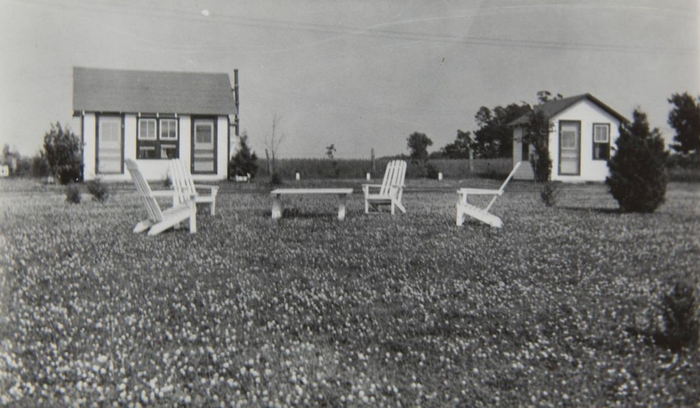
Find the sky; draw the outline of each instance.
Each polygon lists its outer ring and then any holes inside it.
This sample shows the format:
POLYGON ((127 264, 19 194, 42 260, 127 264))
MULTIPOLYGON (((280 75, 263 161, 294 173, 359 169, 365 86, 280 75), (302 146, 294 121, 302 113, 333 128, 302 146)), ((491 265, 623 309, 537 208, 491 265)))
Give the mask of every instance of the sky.
POLYGON ((67 123, 79 131, 79 122, 72 118, 72 70, 74 66, 120 69, 209 72, 227 72, 233 81, 233 68, 239 69, 241 131, 247 132, 253 151, 264 157, 265 141, 270 137, 274 115, 279 118, 277 132, 284 136, 277 157, 324 157, 327 145, 334 144, 338 158, 368 158, 373 148, 377 157, 407 152, 406 139, 414 131, 426 133, 434 143, 431 152, 456 139, 457 129, 475 131, 474 115, 481 108, 520 102, 535 103, 537 91, 546 90, 566 96, 590 93, 628 118, 636 106, 648 114, 651 126, 658 127, 669 142, 674 134, 666 122, 671 105, 666 100, 677 91, 700 95, 699 8, 698 0, 551 0, 462 0, 458 1, 364 0, 276 0, 156 0, 147 2, 120 0, 0 0, 0 144, 8 144, 25 156, 39 151, 43 136, 53 122, 67 123))

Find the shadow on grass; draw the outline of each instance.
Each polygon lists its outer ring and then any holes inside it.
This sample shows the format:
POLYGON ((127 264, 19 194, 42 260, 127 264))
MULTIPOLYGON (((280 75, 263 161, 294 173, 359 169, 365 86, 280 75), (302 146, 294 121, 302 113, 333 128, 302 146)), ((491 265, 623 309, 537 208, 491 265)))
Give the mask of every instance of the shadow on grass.
POLYGON ((562 206, 557 206, 556 208, 564 210, 582 212, 594 212, 602 214, 622 214, 619 208, 614 208, 592 207, 584 207, 562 206))
MULTIPOLYGON (((293 208, 291 209, 282 209, 282 219, 287 218, 310 219, 332 219, 337 220, 338 216, 338 212, 303 212, 298 209, 293 208)), ((263 211, 263 216, 266 218, 271 218, 272 215, 271 210, 263 211)), ((346 220, 350 214, 346 213, 346 220)))

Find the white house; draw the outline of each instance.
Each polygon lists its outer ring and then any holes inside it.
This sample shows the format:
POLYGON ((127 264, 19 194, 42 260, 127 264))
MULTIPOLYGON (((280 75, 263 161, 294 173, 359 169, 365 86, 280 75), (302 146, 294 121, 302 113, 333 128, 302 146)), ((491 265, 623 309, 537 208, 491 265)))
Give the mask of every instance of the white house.
MULTIPOLYGON (((536 106, 535 110, 542 111, 550 124, 549 151, 552 162, 551 180, 567 182, 604 181, 608 174, 607 160, 611 157, 611 147, 619 135, 619 125, 629 120, 590 94, 583 94, 549 102, 536 106)), ((524 126, 528 122, 530 114, 526 114, 510 123, 513 128, 513 161, 528 161, 532 147, 522 142, 524 126)), ((535 177, 530 164, 520 166, 520 168, 513 178, 531 180, 535 177)))
POLYGON ((222 180, 227 178, 232 122, 237 121, 238 108, 227 73, 200 73, 118 70, 74 67, 73 109, 75 118, 79 118, 82 145, 83 175, 85 180, 99 178, 106 181, 130 180, 123 163, 126 158, 136 159, 145 177, 151 180, 162 180, 167 176, 168 159, 179 158, 188 166, 195 180, 222 180))

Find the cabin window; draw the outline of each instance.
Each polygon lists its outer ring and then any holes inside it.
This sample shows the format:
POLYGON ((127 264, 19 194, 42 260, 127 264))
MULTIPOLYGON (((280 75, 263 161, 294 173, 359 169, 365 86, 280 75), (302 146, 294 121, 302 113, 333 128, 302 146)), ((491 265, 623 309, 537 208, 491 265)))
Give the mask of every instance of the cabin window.
POLYGON ((610 157, 610 124, 593 124, 593 160, 608 160, 610 157))
POLYGON ((170 159, 179 157, 178 140, 178 119, 168 118, 159 119, 155 118, 139 118, 138 123, 137 152, 138 159, 170 159))

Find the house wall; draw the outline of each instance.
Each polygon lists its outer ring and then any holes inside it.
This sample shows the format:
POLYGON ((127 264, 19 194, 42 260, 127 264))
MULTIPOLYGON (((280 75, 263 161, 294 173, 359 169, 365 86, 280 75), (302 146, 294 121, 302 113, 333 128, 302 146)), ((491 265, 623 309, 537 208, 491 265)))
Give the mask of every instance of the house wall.
MULTIPOLYGON (((555 116, 551 120, 553 126, 549 138, 549 148, 552 161, 552 180, 568 182, 604 181, 609 174, 606 160, 593 160, 593 123, 610 123, 611 157, 613 153, 612 149, 619 135, 619 120, 605 111, 589 100, 583 100, 555 116), (580 121, 581 125, 580 146, 580 175, 559 175, 559 121, 580 121)), ((513 159, 514 163, 521 160, 521 140, 523 131, 523 127, 515 127, 513 131, 514 142, 513 147, 513 159)), ((523 164, 513 178, 523 180, 531 180, 535 178, 531 165, 523 164)))
MULTIPOLYGON (((513 129, 513 165, 520 161, 523 161, 522 156, 522 143, 523 127, 517 127, 513 129)), ((514 175, 513 178, 519 180, 534 180, 534 173, 530 164, 528 161, 523 162, 514 175)))
POLYGON ((604 181, 609 174, 606 160, 593 160, 593 123, 610 123, 610 133, 611 153, 619 134, 620 121, 589 100, 583 100, 555 116, 551 120, 553 124, 549 147, 552 160, 552 180, 568 182, 604 181), (567 120, 576 121, 581 121, 580 166, 580 176, 559 175, 559 122, 567 120))
MULTIPOLYGON (((84 180, 99 178, 104 181, 131 181, 130 176, 125 167, 123 174, 96 174, 96 115, 92 113, 85 113, 82 119, 84 180)), ((218 116, 217 121, 217 174, 201 175, 193 175, 193 180, 204 181, 226 180, 228 161, 228 135, 229 129, 227 116, 218 116)), ((124 159, 135 159, 137 155, 137 123, 138 118, 136 114, 123 114, 122 119, 124 142, 124 159)), ((191 164, 191 117, 187 115, 179 115, 179 157, 189 169, 191 164)), ((159 181, 167 177, 169 164, 168 160, 156 159, 138 159, 137 162, 141 171, 148 180, 159 181)))

